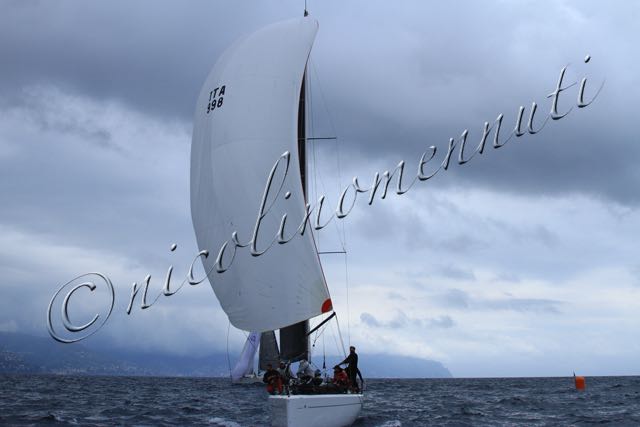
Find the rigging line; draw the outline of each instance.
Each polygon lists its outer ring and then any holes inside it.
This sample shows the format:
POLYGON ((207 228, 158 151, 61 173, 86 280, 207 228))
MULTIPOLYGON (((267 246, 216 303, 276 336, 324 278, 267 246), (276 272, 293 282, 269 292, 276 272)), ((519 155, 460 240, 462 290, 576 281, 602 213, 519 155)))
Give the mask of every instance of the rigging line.
MULTIPOLYGON (((334 330, 333 323, 329 323, 330 326, 331 324, 332 335, 336 348, 340 353, 340 346, 337 341, 336 339, 336 335, 334 330)), ((344 347, 342 350, 344 354, 344 347)), ((336 318, 336 322, 337 324, 337 320, 336 318)), ((345 356, 346 358, 346 355, 345 356)))
POLYGON ((320 328, 334 317, 336 316, 336 312, 334 311, 330 316, 325 319, 319 324, 313 328, 310 332, 307 333, 307 337, 308 336, 320 328))
MULTIPOLYGON (((321 187, 324 195, 328 194, 323 176, 317 172, 319 162, 317 158, 319 155, 318 150, 319 150, 314 141, 317 140, 333 140, 337 142, 338 137, 314 137, 306 139, 312 142, 312 146, 314 163, 314 183, 315 195, 314 200, 318 200, 319 195, 318 190, 318 183, 321 187)), ((308 87, 312 86, 311 85, 310 81, 315 80, 319 88, 324 109, 334 136, 336 135, 335 128, 330 114, 329 113, 328 108, 317 73, 317 70, 313 61, 309 59, 313 72, 314 79, 308 78, 308 87)), ((335 227, 337 237, 344 251, 345 243, 338 224, 333 220, 333 227, 335 227)), ((337 194, 340 194, 342 182, 340 169, 338 174, 337 189, 337 194)), ((315 121, 312 114, 310 114, 314 128, 312 134, 315 134, 315 121)), ((311 70, 308 69, 309 73, 308 76, 311 76, 311 70)), ((310 102, 308 107, 312 107, 311 102, 310 102)))
POLYGON ((349 346, 351 346, 350 327, 350 313, 349 290, 349 286, 348 263, 348 255, 346 251, 344 253, 345 276, 346 293, 347 315, 347 330, 348 340, 349 346))
MULTIPOLYGON (((345 222, 341 221, 341 231, 339 225, 333 222, 344 253, 346 297, 347 303, 347 329, 349 345, 351 345, 350 334, 350 312, 349 289, 348 261, 346 245, 346 231, 345 222)), ((326 101, 315 62, 310 57, 309 62, 313 71, 313 75, 318 85, 322 102, 334 136, 337 135, 336 129, 326 101)), ((338 175, 337 189, 339 195, 342 185, 342 173, 340 147, 336 137, 335 141, 336 157, 336 163, 338 175)), ((316 145, 313 141, 314 177, 316 197, 317 200, 317 181, 316 145)), ((340 329, 338 324, 338 330, 343 350, 346 358, 346 353, 342 336, 340 329)), ((324 181, 320 182, 326 194, 324 181)), ((309 93, 311 96, 310 84, 306 84, 309 88, 309 93)), ((311 114, 311 123, 313 127, 313 118, 311 114)), ((336 316, 336 323, 339 321, 336 316)), ((311 102, 307 103, 310 107, 311 102)))
MULTIPOLYGON (((339 239, 341 242, 344 255, 345 281, 346 294, 347 312, 347 331, 349 346, 351 346, 350 323, 350 316, 351 314, 350 309, 349 286, 348 259, 346 229, 346 222, 341 220, 342 237, 338 231, 339 239)), ((341 155, 340 145, 336 139, 335 143, 338 178, 338 193, 342 185, 342 178, 341 155)), ((322 89, 320 89, 323 99, 322 89)))
POLYGON ((346 353, 346 349, 344 345, 344 341, 342 336, 339 324, 338 318, 339 317, 335 316, 336 323, 339 337, 342 345, 342 349, 344 357, 346 358, 347 354, 346 353))
MULTIPOLYGON (((351 316, 350 305, 349 274, 349 268, 347 244, 346 227, 345 221, 340 221, 339 226, 334 220, 334 225, 336 229, 338 239, 342 247, 342 251, 324 251, 328 254, 337 254, 341 253, 344 254, 344 274, 346 297, 346 302, 347 308, 346 312, 347 320, 347 335, 348 345, 351 346, 350 321, 351 316)), ((340 157, 340 148, 336 141, 337 164, 338 168, 338 193, 340 191, 342 180, 340 157)), ((339 336, 342 342, 342 335, 339 336)), ((344 348, 344 342, 342 344, 344 348)))
MULTIPOLYGON (((328 107, 320 81, 315 63, 311 62, 314 72, 314 76, 319 88, 321 100, 332 131, 333 135, 338 135, 330 113, 328 107)), ((317 139, 326 140, 334 140, 334 152, 337 153, 337 163, 338 181, 334 180, 336 187, 336 194, 340 194, 342 190, 342 174, 340 160, 340 151, 337 136, 335 137, 323 137, 317 139)), ((344 221, 341 221, 341 225, 336 222, 338 221, 333 221, 333 227, 335 227, 336 235, 343 250, 345 250, 346 244, 344 234, 344 221), (342 225, 342 231, 340 228, 342 225)), ((327 194, 324 180, 321 175, 320 179, 320 183, 324 192, 323 194, 327 194)))
MULTIPOLYGON (((347 329, 349 345, 351 345, 350 334, 350 314, 349 291, 348 259, 347 252, 346 226, 345 221, 341 221, 341 231, 339 225, 334 222, 338 236, 344 252, 345 276, 346 297, 347 305, 347 329)), ((309 59, 317 85, 319 89, 323 107, 324 107, 333 135, 337 135, 336 127, 328 107, 319 75, 315 62, 313 60, 309 59)), ((335 141, 336 163, 338 175, 337 190, 337 194, 340 194, 342 183, 341 148, 336 137, 335 141)), ((314 157, 315 155, 315 142, 314 144, 314 157)))
POLYGON ((229 353, 229 340, 230 328, 231 324, 229 319, 228 325, 226 342, 227 356, 228 365, 229 373, 230 379, 231 377, 231 363, 229 353))
MULTIPOLYGON (((317 69, 316 65, 314 61, 310 61, 312 67, 314 71, 314 76, 317 82, 323 107, 324 107, 331 129, 333 135, 338 135, 334 121, 332 116, 329 110, 325 95, 324 96, 323 86, 320 80, 319 73, 317 69)), ((338 185, 337 194, 340 194, 342 183, 342 174, 341 165, 340 146, 338 143, 337 138, 335 138, 336 152, 337 154, 336 159, 337 163, 338 179, 338 185)), ((346 240, 344 229, 344 221, 342 221, 343 232, 340 240, 342 244, 344 250, 345 250, 346 240)))
MULTIPOLYGON (((341 156, 340 143, 339 145, 336 139, 335 144, 336 159, 336 163, 338 175, 338 188, 337 190, 339 195, 342 185, 342 173, 341 160, 341 156)), ((346 251, 346 228, 345 221, 341 221, 342 235, 340 239, 342 244, 343 250, 346 251)))
MULTIPOLYGON (((314 327, 311 331, 307 333, 307 337, 313 333, 314 331, 315 333, 313 340, 312 347, 313 348, 315 348, 315 345, 317 340, 320 336, 320 333, 323 331, 317 331, 318 327, 314 327)), ((323 326, 321 325, 324 324, 324 319, 320 324, 319 326, 323 326)))
MULTIPOLYGON (((321 330, 317 331, 314 338, 313 342, 312 347, 315 348, 315 344, 318 339, 322 336, 323 336, 324 332, 328 325, 324 325, 321 330)), ((324 341, 323 342, 324 344, 324 341)))
POLYGON ((323 370, 327 369, 326 368, 326 357, 325 342, 325 338, 324 334, 321 334, 322 338, 323 356, 323 370))
POLYGON ((336 129, 331 115, 328 109, 328 105, 326 101, 320 80, 318 71, 314 61, 310 60, 311 65, 314 71, 315 78, 316 78, 320 93, 323 105, 327 114, 332 131, 333 135, 337 135, 336 129))
MULTIPOLYGON (((322 336, 323 338, 323 346, 324 346, 324 333, 329 326, 329 324, 328 324, 324 326, 323 326, 322 330, 320 332, 320 336, 322 336)), ((324 351, 324 347, 323 347, 323 351, 324 351)))

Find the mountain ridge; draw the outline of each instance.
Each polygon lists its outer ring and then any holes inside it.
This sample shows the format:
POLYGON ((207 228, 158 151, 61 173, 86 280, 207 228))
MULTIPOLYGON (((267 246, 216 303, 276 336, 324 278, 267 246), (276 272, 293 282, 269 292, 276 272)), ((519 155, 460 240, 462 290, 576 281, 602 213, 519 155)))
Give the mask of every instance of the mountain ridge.
MULTIPOLYGON (((90 348, 82 344, 63 344, 48 338, 16 333, 0 332, 0 373, 27 373, 124 376, 229 377, 229 363, 234 363, 235 356, 230 361, 226 354, 214 353, 203 356, 187 356, 109 349, 108 347, 90 348)), ((380 354, 360 354, 359 366, 365 378, 452 378, 450 371, 439 362, 414 357, 380 354)), ((334 356, 327 356, 326 366, 330 368, 341 360, 334 356)), ((323 361, 316 356, 312 362, 321 367, 323 361)))

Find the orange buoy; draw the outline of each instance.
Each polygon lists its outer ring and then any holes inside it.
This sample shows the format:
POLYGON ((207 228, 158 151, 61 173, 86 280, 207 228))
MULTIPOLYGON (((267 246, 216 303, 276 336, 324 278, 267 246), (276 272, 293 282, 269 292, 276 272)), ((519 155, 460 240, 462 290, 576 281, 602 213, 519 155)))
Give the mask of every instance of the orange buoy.
POLYGON ((586 377, 580 376, 575 376, 574 374, 575 388, 578 390, 585 390, 586 385, 585 378, 586 377))

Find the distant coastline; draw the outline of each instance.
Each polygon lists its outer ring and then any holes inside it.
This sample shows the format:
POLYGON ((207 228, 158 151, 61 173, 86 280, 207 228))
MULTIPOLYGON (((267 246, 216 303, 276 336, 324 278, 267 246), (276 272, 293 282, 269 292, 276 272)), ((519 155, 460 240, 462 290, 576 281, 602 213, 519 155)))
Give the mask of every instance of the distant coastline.
MULTIPOLYGON (((46 337, 40 337, 17 333, 0 332, 0 373, 76 375, 127 376, 209 377, 226 378, 229 374, 229 363, 226 353, 214 353, 203 356, 186 356, 156 353, 143 353, 118 350, 105 346, 95 348, 80 344, 71 346, 56 342, 46 337)), ((450 371, 439 362, 412 357, 361 353, 360 358, 360 367, 366 378, 452 378, 450 371)), ((336 357, 327 356, 327 366, 332 366, 339 361, 336 357)), ((321 364, 321 357, 315 357, 314 361, 321 364)))

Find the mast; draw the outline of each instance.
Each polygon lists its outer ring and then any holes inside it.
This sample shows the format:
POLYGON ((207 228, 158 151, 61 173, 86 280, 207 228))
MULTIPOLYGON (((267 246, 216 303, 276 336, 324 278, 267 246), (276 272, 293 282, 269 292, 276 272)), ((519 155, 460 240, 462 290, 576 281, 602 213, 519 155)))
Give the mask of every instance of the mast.
MULTIPOLYGON (((309 329, 309 321, 305 320, 280 329, 280 355, 281 359, 289 362, 295 362, 304 359, 309 360, 309 339, 308 335, 309 329)), ((308 184, 306 162, 306 103, 305 99, 306 91, 307 70, 305 66, 300 92, 298 107, 298 149, 299 165, 305 204, 308 199, 308 184)))

